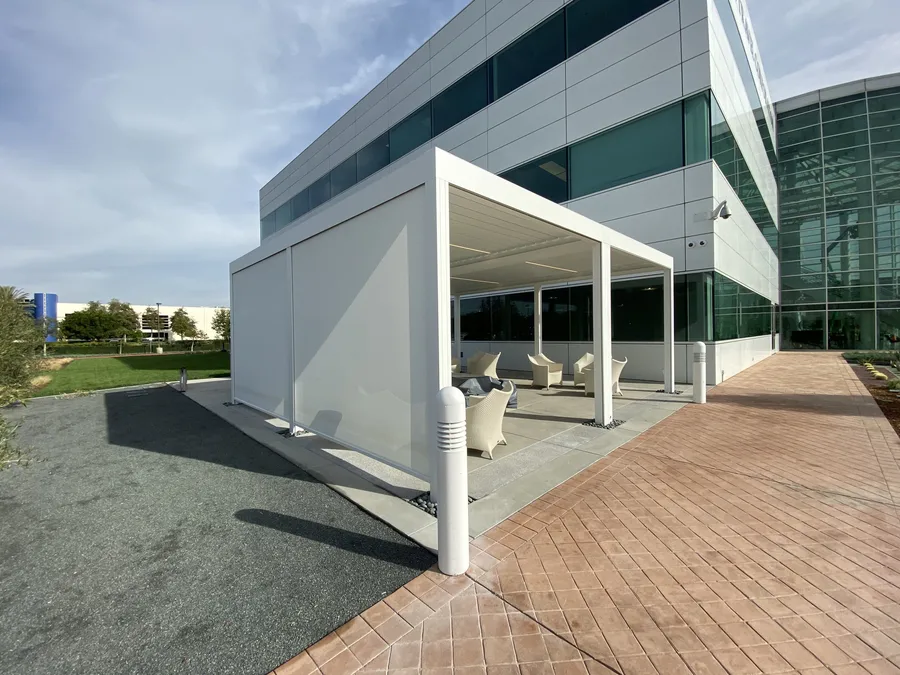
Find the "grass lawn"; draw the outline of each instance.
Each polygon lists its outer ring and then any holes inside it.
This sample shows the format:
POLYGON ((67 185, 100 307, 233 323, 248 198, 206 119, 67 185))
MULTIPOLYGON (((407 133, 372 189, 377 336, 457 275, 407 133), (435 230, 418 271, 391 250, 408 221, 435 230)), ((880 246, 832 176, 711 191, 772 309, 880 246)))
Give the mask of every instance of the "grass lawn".
POLYGON ((76 359, 60 370, 45 372, 51 379, 49 383, 36 391, 35 395, 42 396, 178 380, 181 367, 187 367, 189 379, 217 377, 227 377, 230 373, 230 358, 228 352, 207 352, 190 354, 133 356, 123 357, 101 357, 76 359))

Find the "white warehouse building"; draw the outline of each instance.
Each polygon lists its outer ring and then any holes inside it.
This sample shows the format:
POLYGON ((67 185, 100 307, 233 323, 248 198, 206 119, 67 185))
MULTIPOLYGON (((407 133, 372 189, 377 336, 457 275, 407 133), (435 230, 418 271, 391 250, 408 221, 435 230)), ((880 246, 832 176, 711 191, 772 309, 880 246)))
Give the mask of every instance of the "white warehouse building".
MULTIPOLYGON (((189 317, 193 319, 198 329, 207 335, 211 339, 216 339, 217 335, 212 326, 213 319, 218 307, 195 306, 175 306, 159 305, 159 322, 157 326, 155 316, 145 316, 144 311, 147 307, 156 310, 157 304, 137 304, 129 303, 138 315, 141 325, 142 332, 146 338, 160 338, 164 340, 178 340, 184 337, 171 331, 171 317, 178 310, 183 308, 189 317)), ((69 314, 83 310, 88 307, 88 303, 68 303, 60 302, 57 306, 57 315, 60 322, 69 314)))
MULTIPOLYGON (((691 343, 708 342, 708 382, 719 383, 779 349, 775 312, 779 296, 777 184, 775 178, 775 115, 744 0, 474 0, 260 190, 261 246, 251 256, 258 261, 318 231, 326 213, 337 213, 361 193, 436 147, 671 257, 673 268, 674 378, 681 383, 691 380, 691 343)), ((547 356, 563 364, 567 373, 596 338, 595 313, 611 316, 612 356, 629 359, 625 378, 663 382, 667 287, 662 269, 614 274, 607 308, 599 308, 584 268, 551 265, 554 278, 516 288, 473 273, 453 289, 462 359, 477 351, 501 353, 500 369, 526 370, 537 338, 547 356)), ((233 282, 242 267, 232 263, 232 302, 236 319, 243 310, 233 282)), ((495 250, 457 245, 451 252, 490 256, 495 250)), ((302 287, 291 293, 320 293, 322 288, 302 287)), ((331 265, 334 275, 344 274, 340 258, 331 265)))

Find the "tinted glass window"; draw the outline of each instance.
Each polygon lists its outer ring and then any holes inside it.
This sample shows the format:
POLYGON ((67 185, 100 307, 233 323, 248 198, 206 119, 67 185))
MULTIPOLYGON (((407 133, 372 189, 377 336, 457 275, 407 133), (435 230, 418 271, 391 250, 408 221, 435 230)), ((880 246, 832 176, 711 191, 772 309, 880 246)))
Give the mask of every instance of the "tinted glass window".
POLYGON ((431 128, 431 103, 429 102, 413 113, 390 130, 390 161, 393 162, 429 141, 432 137, 431 128))
POLYGON ((684 128, 685 164, 689 165, 710 159, 710 110, 708 94, 703 94, 684 101, 684 128))
POLYGON ((491 302, 489 296, 480 298, 462 298, 460 306, 460 330, 462 340, 473 341, 489 341, 491 337, 491 302))
POLYGON ((682 130, 683 121, 681 104, 677 104, 572 146, 571 151, 571 192, 573 198, 579 197, 680 167, 684 165, 682 130))
POLYGON ((260 227, 261 239, 264 239, 272 235, 275 231, 275 213, 273 212, 262 218, 260 227))
POLYGON ((433 134, 436 136, 487 106, 488 102, 488 64, 486 63, 467 75, 434 98, 432 104, 433 134))
POLYGON ((591 285, 570 287, 570 333, 572 341, 589 341, 593 339, 592 309, 593 290, 591 285))
POLYGON ((568 167, 567 151, 564 149, 533 161, 504 173, 501 177, 557 203, 565 202, 568 198, 568 167))
POLYGON ((554 16, 520 38, 493 57, 494 99, 499 98, 505 95, 564 61, 566 57, 564 14, 558 11, 554 16))
POLYGON ((389 134, 385 133, 374 141, 362 149, 357 154, 357 172, 358 180, 361 181, 389 164, 391 160, 390 155, 389 134))
POLYGON ((664 340, 664 330, 663 311, 664 307, 662 279, 644 279, 612 283, 611 287, 612 309, 612 341, 639 342, 647 341, 660 342, 664 340))
POLYGON ((512 294, 491 297, 491 325, 492 339, 499 341, 534 341, 534 293, 524 292, 512 294))
POLYGON ((357 156, 353 155, 331 171, 332 197, 336 196, 357 183, 357 156))
POLYGON ((309 193, 307 189, 304 190, 293 197, 291 201, 291 205, 292 219, 296 219, 306 214, 309 210, 309 193))
POLYGON ((568 55, 571 56, 609 35, 666 2, 668 0, 576 0, 566 8, 568 55))
POLYGON ((544 341, 551 341, 564 342, 569 341, 569 313, 570 307, 568 286, 563 288, 543 289, 541 294, 542 310, 542 336, 544 341))
POLYGON ((309 190, 310 210, 315 209, 320 205, 331 199, 331 179, 330 172, 309 186, 309 190))
POLYGON ((292 221, 291 212, 291 203, 289 201, 278 207, 275 212, 275 231, 282 229, 292 221))

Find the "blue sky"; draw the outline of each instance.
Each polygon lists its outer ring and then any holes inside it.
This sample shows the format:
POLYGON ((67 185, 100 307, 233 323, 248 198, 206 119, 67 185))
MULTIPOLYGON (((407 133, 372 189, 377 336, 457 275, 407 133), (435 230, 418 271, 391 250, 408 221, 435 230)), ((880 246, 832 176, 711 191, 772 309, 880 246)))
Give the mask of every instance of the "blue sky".
MULTIPOLYGON (((227 304, 227 263, 258 244, 258 188, 465 4, 465 0, 29 0, 4 0, 0 36, 0 282, 33 291, 58 292, 61 301, 77 302, 118 297, 141 306, 157 302, 176 305, 227 304)), ((900 30, 895 0, 748 0, 774 100, 856 78, 900 70, 900 30)))

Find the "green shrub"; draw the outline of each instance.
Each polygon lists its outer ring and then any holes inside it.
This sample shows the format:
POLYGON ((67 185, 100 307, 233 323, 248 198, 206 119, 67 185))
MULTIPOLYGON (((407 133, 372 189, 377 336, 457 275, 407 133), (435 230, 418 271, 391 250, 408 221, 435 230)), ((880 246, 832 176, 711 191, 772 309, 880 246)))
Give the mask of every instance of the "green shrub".
POLYGON ((887 386, 889 390, 896 391, 900 391, 900 379, 892 379, 887 382, 887 386))
POLYGON ((900 352, 893 350, 883 350, 881 351, 863 351, 847 352, 842 355, 849 362, 856 362, 860 364, 867 363, 873 363, 879 365, 889 365, 893 362, 900 361, 900 352))
POLYGON ((884 380, 884 381, 888 380, 888 376, 884 373, 876 372, 875 374, 874 372, 874 377, 879 380, 884 380))

